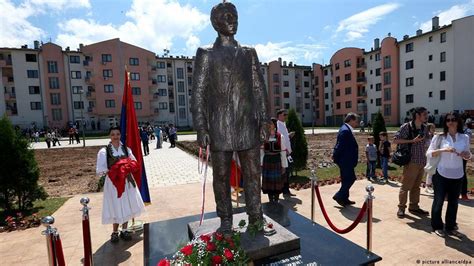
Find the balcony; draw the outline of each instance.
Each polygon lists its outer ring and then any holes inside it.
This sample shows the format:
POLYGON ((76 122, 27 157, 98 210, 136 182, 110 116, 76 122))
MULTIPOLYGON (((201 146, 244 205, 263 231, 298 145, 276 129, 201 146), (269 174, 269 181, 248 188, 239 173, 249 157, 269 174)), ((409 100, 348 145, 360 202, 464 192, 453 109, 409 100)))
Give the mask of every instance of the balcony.
POLYGON ((366 62, 359 62, 361 63, 357 63, 357 68, 361 68, 366 69, 367 67, 367 66, 366 62))
POLYGON ((157 80, 155 79, 151 79, 151 84, 153 85, 157 85, 157 80))
POLYGON ((16 100, 16 93, 12 92, 8 92, 10 93, 5 93, 5 100, 8 101, 12 100, 16 100))
POLYGON ((360 97, 367 97, 367 92, 365 91, 358 91, 357 96, 360 97))
POLYGON ((153 109, 154 114, 158 114, 159 112, 159 108, 154 108, 154 111, 153 109))
POLYGON ((367 103, 358 103, 357 106, 357 112, 359 112, 366 113, 367 111, 367 103))
POLYGON ((85 80, 85 82, 91 84, 89 83, 93 83, 91 81, 91 77, 87 77, 86 75, 85 80))
POLYGON ((360 83, 358 82, 362 83, 367 81, 365 80, 367 80, 365 76, 359 76, 361 77, 357 77, 357 82, 360 83))
POLYGON ((83 66, 89 66, 89 61, 87 60, 83 60, 83 66))
POLYGON ((159 98, 160 95, 158 93, 154 93, 153 95, 153 99, 155 99, 155 100, 159 98))
POLYGON ((92 111, 93 113, 93 108, 92 107, 88 107, 87 110, 87 112, 91 113, 92 111))
POLYGON ((87 91, 86 93, 86 97, 90 98, 92 96, 92 92, 91 91, 87 91))

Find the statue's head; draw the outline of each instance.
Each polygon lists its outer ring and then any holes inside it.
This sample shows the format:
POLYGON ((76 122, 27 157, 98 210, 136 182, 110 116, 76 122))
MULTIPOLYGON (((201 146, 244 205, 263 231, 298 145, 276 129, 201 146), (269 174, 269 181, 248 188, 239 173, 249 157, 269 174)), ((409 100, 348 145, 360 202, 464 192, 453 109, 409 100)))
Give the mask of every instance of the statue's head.
POLYGON ((217 32, 222 35, 227 36, 232 36, 236 34, 238 25, 238 14, 236 8, 232 3, 223 1, 225 2, 220 3, 213 7, 211 11, 211 21, 212 25, 217 32))

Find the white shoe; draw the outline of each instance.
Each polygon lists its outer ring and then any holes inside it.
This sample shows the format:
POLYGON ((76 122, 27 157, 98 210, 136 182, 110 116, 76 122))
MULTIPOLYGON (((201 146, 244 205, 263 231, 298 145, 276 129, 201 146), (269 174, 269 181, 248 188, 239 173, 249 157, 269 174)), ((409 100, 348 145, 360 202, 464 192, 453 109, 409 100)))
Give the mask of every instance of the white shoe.
POLYGON ((425 193, 434 194, 434 191, 432 187, 426 187, 425 191, 427 192, 425 193))

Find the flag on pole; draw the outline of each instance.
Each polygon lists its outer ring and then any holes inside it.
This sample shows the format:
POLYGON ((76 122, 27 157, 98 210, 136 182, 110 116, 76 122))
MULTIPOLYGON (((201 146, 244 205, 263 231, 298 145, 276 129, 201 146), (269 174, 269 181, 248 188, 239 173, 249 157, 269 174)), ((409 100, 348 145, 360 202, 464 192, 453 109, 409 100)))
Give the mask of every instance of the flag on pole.
POLYGON ((126 147, 130 148, 135 157, 140 168, 139 173, 134 175, 134 178, 138 187, 143 201, 146 205, 151 204, 151 200, 149 192, 146 174, 141 147, 141 141, 132 94, 129 79, 128 72, 125 70, 125 81, 124 92, 122 102, 120 125, 121 131, 121 141, 126 147))

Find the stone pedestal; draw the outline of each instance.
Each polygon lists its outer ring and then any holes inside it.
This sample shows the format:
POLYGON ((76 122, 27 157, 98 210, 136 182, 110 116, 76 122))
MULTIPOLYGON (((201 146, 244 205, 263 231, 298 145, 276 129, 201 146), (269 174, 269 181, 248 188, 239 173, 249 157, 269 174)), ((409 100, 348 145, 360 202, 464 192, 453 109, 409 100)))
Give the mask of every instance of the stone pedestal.
MULTIPOLYGON (((241 237, 241 246, 251 260, 257 260, 266 258, 293 251, 300 249, 300 238, 267 216, 263 215, 268 223, 272 223, 273 227, 276 231, 276 234, 269 236, 264 236, 262 232, 259 232, 254 238, 246 231, 248 228, 236 229, 242 232, 241 237)), ((220 227, 220 218, 213 218, 204 220, 201 227, 199 227, 199 221, 188 223, 188 229, 190 238, 204 234, 215 232, 220 227)), ((233 223, 234 227, 238 227, 238 225, 241 220, 245 220, 248 226, 248 217, 246 213, 233 214, 233 223)))

